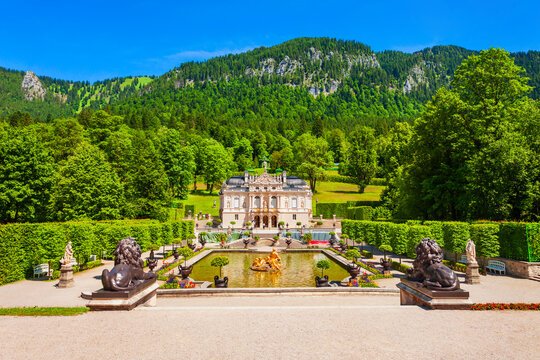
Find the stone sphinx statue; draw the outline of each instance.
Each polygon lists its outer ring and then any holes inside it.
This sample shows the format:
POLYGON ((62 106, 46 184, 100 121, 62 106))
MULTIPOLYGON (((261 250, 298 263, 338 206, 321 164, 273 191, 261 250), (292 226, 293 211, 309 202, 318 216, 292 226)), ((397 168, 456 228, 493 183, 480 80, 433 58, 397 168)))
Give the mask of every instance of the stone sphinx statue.
POLYGON ((153 273, 145 273, 143 270, 143 261, 141 257, 142 253, 140 247, 137 243, 134 238, 129 237, 119 241, 114 252, 115 260, 115 265, 111 271, 105 269, 102 273, 102 282, 104 290, 115 291, 120 291, 129 290, 144 282, 146 280, 151 280, 157 278, 157 274, 153 273))
POLYGON ((425 238, 414 248, 417 256, 413 263, 413 267, 407 270, 408 279, 420 282, 425 287, 432 290, 439 290, 450 291, 460 289, 459 281, 454 271, 449 268, 442 263, 442 250, 435 240, 425 238))

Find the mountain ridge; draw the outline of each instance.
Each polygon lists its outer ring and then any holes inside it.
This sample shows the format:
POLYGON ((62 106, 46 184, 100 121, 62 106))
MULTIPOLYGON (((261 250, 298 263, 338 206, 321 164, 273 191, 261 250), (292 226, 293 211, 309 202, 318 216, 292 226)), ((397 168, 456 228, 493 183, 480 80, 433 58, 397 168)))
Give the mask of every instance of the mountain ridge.
MULTIPOLYGON (((0 115, 6 116, 15 111, 26 111, 35 116, 48 117, 69 116, 85 108, 98 109, 108 105, 114 106, 139 99, 177 97, 176 93, 202 87, 205 83, 226 84, 236 82, 249 86, 287 86, 306 90, 312 96, 324 95, 348 98, 347 91, 357 98, 366 91, 379 93, 382 97, 391 98, 401 97, 418 105, 425 104, 439 87, 448 86, 454 71, 465 58, 479 52, 452 45, 440 45, 420 50, 410 54, 393 50, 375 52, 369 46, 357 41, 349 41, 326 38, 296 38, 271 47, 261 47, 242 53, 217 57, 201 62, 186 62, 157 77, 123 77, 94 82, 73 82, 37 75, 39 85, 34 79, 31 86, 26 88, 22 85, 28 73, 0 68, 0 115)), ((540 51, 529 51, 511 54, 518 65, 524 67, 533 87, 532 98, 540 98, 540 51)), ((397 110, 393 110, 392 114, 408 116, 414 115, 400 109, 398 101, 390 100, 396 103, 397 110)), ((385 116, 386 111, 375 111, 376 115, 385 116)))

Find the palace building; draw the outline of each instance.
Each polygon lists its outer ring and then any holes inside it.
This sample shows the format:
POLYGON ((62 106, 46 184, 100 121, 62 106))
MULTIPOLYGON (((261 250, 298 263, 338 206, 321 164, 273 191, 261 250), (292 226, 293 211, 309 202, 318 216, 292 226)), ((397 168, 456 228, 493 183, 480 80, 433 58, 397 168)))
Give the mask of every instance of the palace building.
POLYGON ((278 228, 279 222, 296 229, 298 222, 307 226, 312 217, 312 193, 308 184, 303 180, 294 176, 287 177, 286 170, 279 174, 270 174, 266 171, 259 176, 250 175, 246 170, 243 176, 234 176, 224 182, 220 192, 220 215, 223 227, 240 228, 246 226, 246 222, 251 222, 253 227, 261 229, 278 228))

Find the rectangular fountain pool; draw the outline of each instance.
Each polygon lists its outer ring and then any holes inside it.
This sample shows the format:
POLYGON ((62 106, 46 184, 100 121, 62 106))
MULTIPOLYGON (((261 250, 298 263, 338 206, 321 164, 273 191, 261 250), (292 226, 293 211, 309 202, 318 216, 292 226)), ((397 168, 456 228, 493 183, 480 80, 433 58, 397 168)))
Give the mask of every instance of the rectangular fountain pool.
POLYGON ((229 278, 229 288, 250 288, 273 287, 315 287, 315 276, 321 276, 321 270, 316 268, 316 263, 320 260, 324 259, 329 261, 331 265, 329 270, 325 270, 324 274, 329 276, 329 281, 340 281, 349 276, 348 272, 339 264, 321 252, 291 252, 279 253, 285 268, 278 272, 264 272, 254 271, 250 269, 254 259, 257 257, 266 257, 270 253, 240 252, 220 252, 210 254, 195 264, 190 277, 198 281, 205 281, 214 282, 214 275, 219 275, 219 269, 211 266, 211 260, 217 256, 227 256, 231 263, 223 268, 223 275, 229 278))

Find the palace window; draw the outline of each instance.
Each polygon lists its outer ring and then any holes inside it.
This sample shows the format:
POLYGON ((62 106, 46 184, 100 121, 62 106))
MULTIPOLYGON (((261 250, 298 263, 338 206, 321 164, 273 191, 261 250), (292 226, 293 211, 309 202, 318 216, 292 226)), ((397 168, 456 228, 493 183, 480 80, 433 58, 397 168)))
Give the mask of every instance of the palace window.
POLYGON ((293 220, 296 220, 296 214, 293 214, 293 220))
POLYGON ((293 208, 297 208, 297 198, 292 198, 291 203, 291 207, 293 208))
POLYGON ((256 196, 254 200, 254 208, 260 208, 261 206, 261 201, 259 196, 256 196))
POLYGON ((239 208, 240 204, 239 206, 239 198, 234 198, 234 208, 239 208))
POLYGON ((271 196, 271 200, 270 207, 273 208, 277 208, 277 197, 273 196, 272 198, 271 196))
POLYGON ((235 214, 235 220, 239 220, 239 215, 237 214, 235 214))

